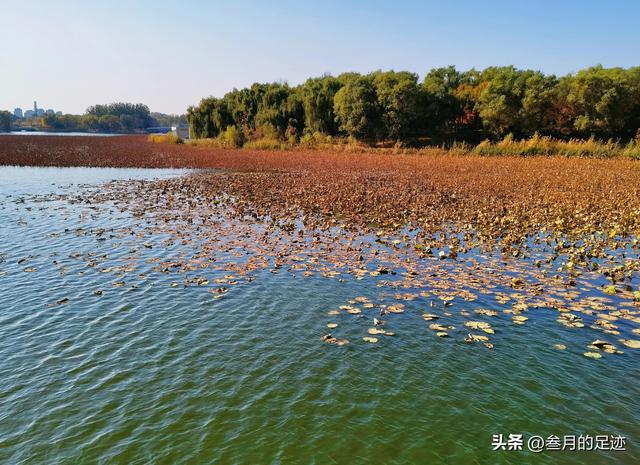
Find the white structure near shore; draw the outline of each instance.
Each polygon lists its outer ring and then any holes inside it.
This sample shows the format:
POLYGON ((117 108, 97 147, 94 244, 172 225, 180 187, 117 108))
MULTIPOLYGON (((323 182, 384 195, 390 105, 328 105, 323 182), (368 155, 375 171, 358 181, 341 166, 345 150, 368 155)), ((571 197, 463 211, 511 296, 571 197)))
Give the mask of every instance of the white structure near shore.
POLYGON ((186 124, 178 124, 174 126, 172 126, 172 132, 182 139, 190 139, 190 126, 186 124))

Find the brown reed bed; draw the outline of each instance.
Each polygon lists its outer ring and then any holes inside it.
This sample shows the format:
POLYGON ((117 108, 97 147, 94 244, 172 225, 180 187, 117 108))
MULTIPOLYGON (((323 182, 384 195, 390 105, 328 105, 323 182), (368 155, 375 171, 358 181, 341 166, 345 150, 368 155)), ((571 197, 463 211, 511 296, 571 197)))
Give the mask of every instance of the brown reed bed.
MULTIPOLYGON (((303 215, 320 225, 328 226, 339 222, 354 227, 398 230, 408 225, 424 233, 416 239, 427 251, 436 234, 445 230, 466 235, 471 243, 518 245, 541 233, 578 241, 588 239, 587 243, 575 243, 576 260, 583 261, 589 254, 604 255, 603 246, 620 247, 619 238, 640 237, 640 164, 626 159, 592 159, 553 157, 482 157, 475 155, 453 156, 443 150, 432 150, 429 155, 393 155, 374 151, 356 154, 313 150, 278 151, 227 150, 152 143, 140 136, 105 137, 3 136, 0 140, 0 164, 47 166, 179 167, 224 169, 223 173, 197 175, 167 182, 165 187, 187 190, 200 198, 212 199, 223 192, 234 196, 237 210, 257 216, 271 215, 287 222, 303 215)), ((455 249, 457 240, 451 240, 451 246, 455 249)))
POLYGON ((0 137, 0 165, 37 166, 58 166, 117 167, 161 168, 178 167, 198 167, 205 164, 206 157, 202 152, 186 150, 178 144, 155 144, 147 141, 146 136, 117 136, 109 137, 75 136, 39 136, 8 135, 0 137))

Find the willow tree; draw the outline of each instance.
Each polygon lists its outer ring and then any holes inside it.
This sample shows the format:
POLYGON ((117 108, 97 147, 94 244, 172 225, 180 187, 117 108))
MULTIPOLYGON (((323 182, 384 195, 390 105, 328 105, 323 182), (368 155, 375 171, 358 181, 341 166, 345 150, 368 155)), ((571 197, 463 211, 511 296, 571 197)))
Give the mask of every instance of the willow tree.
POLYGON ((410 136, 417 135, 421 125, 423 112, 425 105, 424 93, 418 85, 418 75, 414 73, 388 71, 390 72, 376 72, 372 74, 383 131, 383 137, 387 139, 402 140, 410 136))
POLYGON ((334 111, 334 97, 342 85, 337 78, 330 76, 324 76, 319 78, 309 78, 300 88, 300 94, 303 105, 305 129, 311 132, 318 132, 330 135, 335 135, 339 132, 334 111))

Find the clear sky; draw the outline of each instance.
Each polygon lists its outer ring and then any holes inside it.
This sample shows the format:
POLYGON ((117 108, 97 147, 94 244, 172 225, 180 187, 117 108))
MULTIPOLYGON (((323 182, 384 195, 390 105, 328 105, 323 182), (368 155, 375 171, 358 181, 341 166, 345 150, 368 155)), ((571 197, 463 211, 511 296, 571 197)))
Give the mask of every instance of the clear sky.
POLYGON ((430 68, 452 64, 461 69, 509 64, 561 75, 595 64, 626 67, 640 65, 640 1, 635 0, 443 1, 332 1, 284 1, 110 0, 98 1, 54 0, 0 0, 0 109, 30 108, 35 98, 41 108, 53 108, 68 113, 83 113, 88 105, 118 101, 144 102, 154 111, 180 113, 206 95, 222 96, 226 91, 256 82, 286 81, 295 86, 310 76, 349 71, 367 72, 378 69, 410 70, 423 77, 430 68))

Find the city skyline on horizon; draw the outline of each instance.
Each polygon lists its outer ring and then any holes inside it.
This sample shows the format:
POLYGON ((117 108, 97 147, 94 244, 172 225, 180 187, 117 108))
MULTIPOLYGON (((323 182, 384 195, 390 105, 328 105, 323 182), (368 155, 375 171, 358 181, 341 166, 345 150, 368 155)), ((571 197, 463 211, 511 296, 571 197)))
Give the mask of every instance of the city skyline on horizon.
POLYGON ((60 115, 63 113, 60 111, 56 111, 52 108, 45 108, 37 106, 37 100, 33 100, 33 107, 28 107, 24 109, 20 106, 15 107, 13 110, 5 110, 10 112, 16 118, 30 118, 39 117, 45 115, 60 115))
MULTIPOLYGON (((79 113, 67 113, 60 110, 54 110, 55 106, 52 108, 41 107, 40 105, 37 105, 37 101, 38 100, 34 100, 32 106, 25 106, 19 105, 12 108, 0 108, 0 111, 8 111, 17 117, 16 113, 19 109, 22 113, 32 112, 36 111, 34 107, 37 106, 37 110, 43 110, 44 113, 49 113, 53 111, 56 114, 64 114, 81 115, 86 113, 86 110, 79 113)), ((155 113, 163 113, 161 112, 157 112, 150 108, 150 112, 155 113)), ((142 102, 135 102, 138 103, 144 103, 142 102)), ((111 103, 116 103, 114 102, 108 102, 111 103)))

